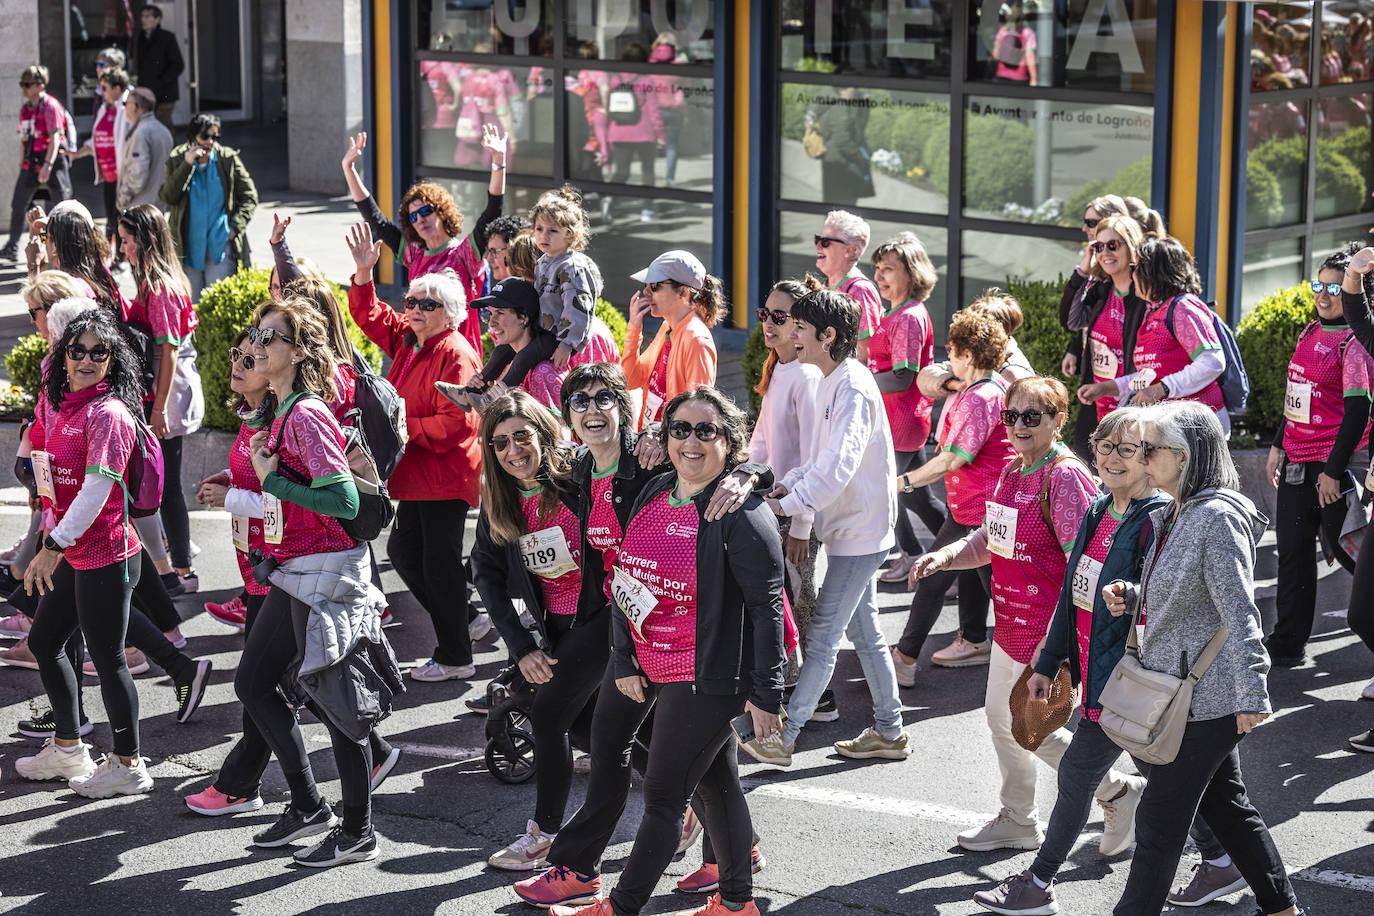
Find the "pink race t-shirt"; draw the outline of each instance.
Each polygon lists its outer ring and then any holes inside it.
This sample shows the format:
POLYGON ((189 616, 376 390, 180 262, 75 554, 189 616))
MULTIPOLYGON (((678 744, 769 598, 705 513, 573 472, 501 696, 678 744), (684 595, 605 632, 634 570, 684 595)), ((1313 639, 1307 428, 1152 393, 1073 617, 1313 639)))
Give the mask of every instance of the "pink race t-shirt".
MULTIPOLYGON (((1370 393, 1371 359, 1346 325, 1324 325, 1314 321, 1303 330, 1289 366, 1285 398, 1285 424, 1283 434, 1283 449, 1291 462, 1325 461, 1330 455, 1344 415, 1344 398, 1359 395, 1368 397, 1370 393)), ((1368 439, 1367 425, 1356 450, 1365 449, 1368 439)))
POLYGON ((1061 444, 1056 444, 1047 456, 1028 468, 1019 468, 1019 462, 1006 466, 988 503, 984 525, 990 552, 995 621, 994 641, 1018 663, 1029 663, 1037 644, 1045 636, 1065 579, 1067 554, 1077 536, 1078 529, 1097 488, 1087 468, 1061 444), (1052 529, 1046 524, 1039 497, 1047 479, 1052 529))
POLYGON ((641 425, 646 426, 651 423, 661 421, 668 401, 667 383, 669 359, 673 344, 671 332, 665 338, 664 343, 649 377, 641 425))
POLYGON ((576 614, 580 589, 581 533, 579 521, 575 514, 560 500, 552 518, 540 515, 539 506, 542 488, 521 492, 520 503, 528 534, 521 538, 520 549, 526 569, 536 577, 542 590, 546 612, 566 616, 576 614))
POLYGON ((970 526, 979 524, 985 515, 985 505, 1003 469, 1015 454, 1000 419, 1005 387, 1000 377, 976 381, 954 396, 941 415, 938 443, 941 451, 953 452, 967 463, 945 475, 947 502, 953 519, 960 524, 970 526))
MULTIPOLYGON (((31 106, 26 102, 22 105, 19 117, 18 128, 21 144, 32 142, 28 149, 33 156, 45 153, 54 132, 65 132, 65 110, 57 99, 47 93, 43 93, 36 104, 31 106)), ((21 171, 31 168, 29 160, 25 157, 20 164, 21 171)), ((32 165, 37 171, 41 163, 32 165)))
MULTIPOLYGON (((1101 584, 1089 576, 1084 601, 1074 600, 1077 643, 1082 684, 1082 694, 1085 698, 1089 690, 1088 681, 1090 671, 1088 662, 1093 616, 1093 604, 1101 584), (1086 609, 1083 603, 1090 604, 1086 609)), ((1092 563, 1079 562, 1085 573, 1091 569, 1100 572, 1101 566, 1109 553, 1121 520, 1109 503, 1107 508, 1082 554, 1092 563)), ((1100 709, 1090 709, 1084 704, 1081 708, 1084 716, 1094 722, 1099 720, 1101 713, 1100 709)))
MULTIPOLYGON (((270 428, 267 446, 280 456, 280 462, 318 487, 352 478, 344 452, 343 434, 327 405, 318 398, 294 395, 280 406, 270 428), (289 410, 289 424, 282 424, 289 410)), ((264 552, 280 560, 315 554, 335 552, 352 549, 356 543, 343 529, 337 518, 321 515, 291 502, 281 501, 283 527, 281 543, 268 543, 266 524, 264 528, 264 552)))
MULTIPOLYGON (((445 247, 426 251, 419 243, 411 242, 405 248, 402 259, 411 280, 448 268, 453 269, 462 283, 469 304, 482 297, 486 282, 488 266, 469 235, 461 240, 452 239, 445 247)), ((472 346, 477 354, 483 353, 480 311, 470 307, 458 331, 472 346)))
POLYGON ((602 554, 602 567, 606 572, 605 595, 610 598, 610 573, 615 565, 623 533, 613 505, 613 481, 618 465, 600 473, 593 473, 591 481, 591 501, 586 532, 586 538, 590 546, 602 554))
POLYGON ((585 345, 576 353, 571 356, 568 363, 568 369, 581 365, 600 363, 619 363, 621 356, 619 348, 607 325, 599 318, 593 317, 588 333, 585 345))
MULTIPOLYGON (((231 451, 229 465, 230 487, 254 493, 261 493, 261 483, 252 465, 249 443, 252 437, 261 428, 244 421, 231 451)), ((235 555, 246 590, 253 595, 267 595, 271 587, 260 585, 254 577, 247 553, 235 543, 235 555)), ((263 549, 263 520, 259 517, 249 517, 243 520, 246 524, 246 542, 249 549, 263 549)))
POLYGON ((354 408, 356 401, 357 372, 352 365, 345 363, 336 363, 333 379, 336 395, 335 399, 329 403, 331 411, 337 420, 342 423, 345 415, 354 408))
POLYGON ((913 376, 933 361, 934 350, 932 322, 923 302, 911 300, 891 310, 885 315, 869 342, 869 362, 874 372, 885 372, 905 368, 913 373, 912 384, 906 391, 882 394, 895 451, 912 452, 924 447, 931 430, 931 401, 922 395, 913 376))
POLYGON ((656 683, 688 682, 695 679, 697 596, 697 566, 696 543, 699 520, 698 511, 693 501, 677 502, 668 490, 653 498, 629 522, 617 558, 616 569, 636 580, 657 599, 657 604, 641 624, 643 639, 634 634, 636 652, 641 669, 649 680, 656 683))
POLYGON ((556 413, 561 413, 559 396, 563 380, 569 369, 557 370, 551 360, 545 360, 531 369, 519 386, 542 404, 556 413))
POLYGON ((882 302, 876 286, 856 267, 834 288, 853 299, 859 305, 860 315, 858 340, 864 340, 873 336, 881 324, 883 316, 882 302))
POLYGON ((93 126, 92 142, 98 167, 104 182, 116 182, 118 174, 118 164, 116 154, 116 139, 114 133, 116 110, 114 106, 102 105, 99 116, 93 126))
MULTIPOLYGON (((1095 382, 1113 380, 1124 374, 1124 333, 1125 303, 1113 288, 1090 330, 1091 341, 1092 367, 1095 382)), ((1097 399, 1096 406, 1099 420, 1119 406, 1119 400, 1112 395, 1097 399)))
POLYGON ((125 511, 125 493, 122 483, 136 442, 136 426, 128 408, 116 398, 108 396, 108 383, 103 382, 93 388, 65 397, 44 443, 51 458, 51 472, 55 499, 47 503, 52 510, 55 523, 60 523, 80 489, 87 474, 99 474, 116 481, 95 520, 64 554, 66 561, 76 570, 96 569, 122 561, 140 552, 142 546, 136 530, 128 521, 125 511))
MULTIPOLYGON (((1154 304, 1146 310, 1136 341, 1133 355, 1136 372, 1148 372, 1151 383, 1160 381, 1185 368, 1203 351, 1221 348, 1209 307, 1194 296, 1184 295, 1174 308, 1174 328, 1171 334, 1167 321, 1170 299, 1154 304)), ((1219 384, 1213 380, 1197 393, 1180 399, 1198 400, 1219 413, 1224 408, 1224 400, 1219 384)))
POLYGON ((129 309, 128 320, 149 328, 156 344, 170 343, 177 348, 198 326, 198 317, 187 294, 180 290, 170 289, 160 285, 155 288, 146 285, 140 288, 129 309))
POLYGON ((1024 58, 1028 52, 1034 57, 1033 52, 1037 45, 1035 31, 1028 27, 1024 27, 1018 32, 1003 26, 995 35, 994 54, 997 61, 997 69, 996 74, 998 78, 1023 82, 1030 82, 1029 66, 1024 58))

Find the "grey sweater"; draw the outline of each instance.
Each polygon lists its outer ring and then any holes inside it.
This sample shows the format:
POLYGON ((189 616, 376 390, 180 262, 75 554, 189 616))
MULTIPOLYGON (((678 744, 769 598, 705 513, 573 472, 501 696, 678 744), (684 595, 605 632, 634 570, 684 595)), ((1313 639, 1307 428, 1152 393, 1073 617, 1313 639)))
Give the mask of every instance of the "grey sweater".
POLYGON ((1210 720, 1240 713, 1272 713, 1267 690, 1268 655, 1262 643, 1261 618, 1254 601, 1253 571, 1257 541, 1268 523, 1247 497, 1233 490, 1207 489, 1186 501, 1161 550, 1157 548, 1172 505, 1156 510, 1151 516, 1156 536, 1146 554, 1140 590, 1128 589, 1128 608, 1143 597, 1146 620, 1140 660, 1147 668, 1183 677, 1223 623, 1230 633, 1217 658, 1195 686, 1189 720, 1210 720))

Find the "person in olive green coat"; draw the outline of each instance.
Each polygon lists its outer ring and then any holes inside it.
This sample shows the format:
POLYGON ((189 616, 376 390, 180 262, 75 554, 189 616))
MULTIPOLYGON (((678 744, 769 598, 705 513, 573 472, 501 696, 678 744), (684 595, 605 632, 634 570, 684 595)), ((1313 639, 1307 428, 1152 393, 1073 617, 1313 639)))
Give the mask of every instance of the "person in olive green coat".
POLYGON ((245 231, 256 209, 259 198, 253 181, 236 150, 220 144, 221 122, 214 114, 197 114, 190 123, 188 141, 174 148, 166 161, 165 175, 159 195, 170 210, 169 221, 176 248, 191 285, 192 299, 198 301, 203 289, 233 274, 241 266, 252 265, 245 231))

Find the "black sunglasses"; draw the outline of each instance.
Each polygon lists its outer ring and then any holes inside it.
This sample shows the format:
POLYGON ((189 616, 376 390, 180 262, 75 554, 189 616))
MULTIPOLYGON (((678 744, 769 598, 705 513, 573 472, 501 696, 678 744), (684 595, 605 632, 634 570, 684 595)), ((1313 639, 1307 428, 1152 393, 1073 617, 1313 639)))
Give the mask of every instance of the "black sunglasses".
POLYGON ((790 319, 790 313, 779 310, 775 311, 760 307, 757 311, 757 318, 760 323, 765 323, 770 321, 774 324, 780 326, 786 324, 790 319))
POLYGON ((221 133, 215 133, 211 134, 207 133, 199 134, 199 139, 204 140, 208 140, 214 142, 218 142, 221 137, 221 133))
POLYGON ((1115 443, 1106 440, 1094 439, 1094 450, 1099 456, 1108 457, 1114 450, 1122 459, 1128 459, 1134 457, 1142 447, 1138 444, 1125 442, 1115 443))
POLYGON ((1141 448, 1143 455, 1145 461, 1150 461, 1155 453, 1160 450, 1179 451, 1184 451, 1179 448, 1142 441, 1141 448))
POLYGON ((230 349, 229 354, 229 359, 231 366, 238 364, 244 369, 251 371, 255 369, 255 357, 239 348, 235 347, 230 349))
POLYGON ((36 320, 38 314, 48 312, 51 306, 47 305, 44 305, 37 308, 29 308, 28 310, 31 320, 36 320))
POLYGON ((528 445, 535 435, 534 431, 527 429, 520 429, 509 435, 498 435, 491 438, 488 442, 496 452, 504 452, 510 445, 512 441, 521 446, 528 445))
POLYGON ((427 217, 435 212, 435 207, 431 204, 426 204, 421 207, 409 213, 408 218, 409 223, 413 224, 421 218, 427 217))
POLYGON ((89 350, 78 342, 67 345, 65 350, 67 358, 75 362, 80 362, 89 357, 90 361, 96 364, 102 364, 108 361, 111 355, 110 349, 103 345, 99 345, 89 350))
POLYGON ((294 345, 297 340, 273 328, 250 327, 246 333, 246 338, 249 344, 256 346, 261 346, 265 347, 271 344, 274 340, 279 338, 283 341, 294 345))
POLYGON ((407 296, 404 302, 404 307, 406 310, 413 308, 426 312, 432 312, 443 307, 443 303, 431 298, 418 298, 407 296))
POLYGON ((646 284, 646 288, 652 293, 656 293, 666 284, 672 284, 674 289, 679 285, 670 280, 661 280, 646 284))
POLYGON ((714 424, 703 422, 694 425, 684 420, 673 420, 668 423, 668 433, 673 439, 686 440, 694 433, 699 442, 711 442, 719 435, 724 435, 726 430, 714 424))
POLYGON ((833 237, 828 237, 817 234, 813 236, 814 241, 814 245, 826 250, 832 244, 846 245, 850 243, 842 239, 833 237))
POLYGON ((1030 410, 1019 412, 1012 410, 1002 410, 999 415, 1004 426, 1014 427, 1019 419, 1028 428, 1038 427, 1046 413, 1039 410, 1030 410))
POLYGON ((571 411, 584 414, 594 404, 598 410, 605 411, 612 409, 618 403, 615 393, 608 389, 603 388, 594 395, 590 395, 584 391, 575 392, 569 398, 568 405, 571 411))
POLYGON ((1101 223, 1103 218, 1100 217, 1096 218, 1088 218, 1085 216, 1082 222, 1084 226, 1089 229, 1094 229, 1101 223))
POLYGON ((1111 239, 1103 241, 1095 241, 1091 243, 1090 247, 1094 253, 1100 253, 1104 250, 1114 252, 1124 247, 1124 242, 1118 239, 1111 239))

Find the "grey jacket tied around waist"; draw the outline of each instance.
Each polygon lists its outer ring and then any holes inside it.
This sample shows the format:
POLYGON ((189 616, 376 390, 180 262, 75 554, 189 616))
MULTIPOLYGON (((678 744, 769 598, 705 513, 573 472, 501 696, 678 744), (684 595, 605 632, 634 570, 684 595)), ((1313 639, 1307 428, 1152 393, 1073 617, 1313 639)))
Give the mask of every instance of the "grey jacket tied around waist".
POLYGON ((1268 522, 1247 497, 1235 491, 1211 488, 1200 492, 1185 502, 1171 531, 1165 527, 1172 505, 1152 512, 1155 536, 1146 554, 1140 590, 1128 589, 1128 608, 1140 599, 1144 601, 1145 629, 1140 655, 1144 667, 1183 677, 1223 623, 1230 634, 1216 659, 1195 685, 1189 720, 1209 720, 1242 713, 1272 713, 1266 685, 1270 659, 1262 643, 1261 619, 1254 600, 1253 570, 1257 543, 1268 522))
POLYGON ((385 596, 371 584, 371 564, 366 543, 349 550, 291 558, 282 562, 270 575, 270 583, 312 608, 306 629, 303 656, 298 676, 303 677, 330 667, 346 657, 361 638, 382 643, 380 618, 386 603, 385 596))

